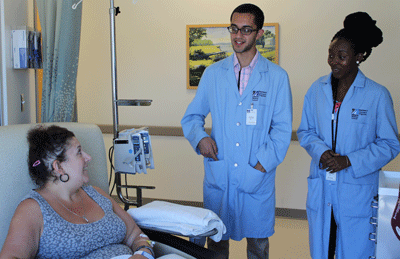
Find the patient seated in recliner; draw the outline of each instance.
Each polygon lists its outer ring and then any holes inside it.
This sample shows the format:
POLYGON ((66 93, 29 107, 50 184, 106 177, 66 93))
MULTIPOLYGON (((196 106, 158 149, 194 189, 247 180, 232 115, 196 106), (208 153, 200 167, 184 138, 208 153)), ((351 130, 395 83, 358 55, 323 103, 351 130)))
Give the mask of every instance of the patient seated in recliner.
POLYGON ((31 129, 28 133, 29 152, 28 163, 30 177, 36 184, 38 188, 30 192, 18 206, 12 219, 7 237, 0 254, 0 259, 7 258, 110 258, 122 256, 139 259, 154 258, 153 244, 137 225, 131 216, 120 207, 117 202, 101 189, 97 187, 88 185, 89 179, 87 167, 91 159, 90 155, 85 153, 74 133, 65 128, 54 126, 47 127, 40 125, 31 129))

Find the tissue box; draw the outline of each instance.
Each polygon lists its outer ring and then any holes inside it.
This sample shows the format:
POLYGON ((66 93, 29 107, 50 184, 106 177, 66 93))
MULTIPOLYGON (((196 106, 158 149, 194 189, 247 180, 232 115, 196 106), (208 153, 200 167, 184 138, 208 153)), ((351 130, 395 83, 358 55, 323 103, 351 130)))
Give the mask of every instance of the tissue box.
POLYGON ((27 30, 23 29, 19 30, 13 30, 12 33, 13 58, 13 68, 16 69, 24 69, 28 68, 28 59, 27 55, 28 49, 27 34, 27 30))

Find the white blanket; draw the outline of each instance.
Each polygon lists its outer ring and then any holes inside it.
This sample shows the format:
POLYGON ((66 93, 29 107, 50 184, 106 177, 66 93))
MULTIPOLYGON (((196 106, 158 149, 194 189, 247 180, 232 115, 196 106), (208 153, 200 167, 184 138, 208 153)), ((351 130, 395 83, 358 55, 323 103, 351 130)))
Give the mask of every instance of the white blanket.
POLYGON ((127 212, 131 215, 139 226, 178 233, 184 236, 198 236, 208 232, 214 229, 218 230, 217 234, 209 237, 218 243, 221 239, 222 235, 226 233, 226 228, 221 219, 213 212, 207 209, 189 206, 180 205, 172 203, 160 201, 154 201, 141 207, 129 209, 127 212))

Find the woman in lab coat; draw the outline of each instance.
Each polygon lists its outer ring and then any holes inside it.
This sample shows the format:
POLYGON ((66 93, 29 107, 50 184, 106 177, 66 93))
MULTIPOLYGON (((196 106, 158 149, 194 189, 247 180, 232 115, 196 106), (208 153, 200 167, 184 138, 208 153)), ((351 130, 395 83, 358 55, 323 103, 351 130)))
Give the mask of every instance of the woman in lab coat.
POLYGON ((372 213, 371 203, 378 190, 378 171, 397 156, 400 150, 396 121, 391 96, 385 87, 367 78, 359 69, 359 65, 367 59, 374 47, 378 46, 383 40, 381 31, 367 13, 358 12, 348 15, 344 22, 344 28, 334 36, 329 47, 328 63, 332 70, 329 75, 319 78, 310 88, 305 96, 301 123, 297 132, 301 146, 307 151, 312 158, 308 180, 307 212, 309 224, 310 251, 313 258, 335 258, 368 258, 374 254, 374 242, 368 240, 370 234, 373 230, 370 220, 372 213))

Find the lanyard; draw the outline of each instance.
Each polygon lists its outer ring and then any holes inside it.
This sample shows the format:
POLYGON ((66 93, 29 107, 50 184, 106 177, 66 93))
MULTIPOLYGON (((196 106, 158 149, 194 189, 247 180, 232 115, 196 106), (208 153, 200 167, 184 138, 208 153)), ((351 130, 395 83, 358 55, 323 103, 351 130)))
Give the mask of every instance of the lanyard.
POLYGON ((337 112, 336 119, 336 123, 334 123, 335 121, 335 105, 336 107, 335 103, 333 106, 332 115, 331 127, 332 135, 332 151, 336 153, 337 134, 338 129, 339 115, 341 105, 339 105, 337 112), (334 130, 334 126, 335 128, 335 133, 334 130), (337 125, 334 125, 335 124, 337 125))
POLYGON ((333 101, 333 105, 331 122, 331 126, 332 142, 332 150, 335 154, 336 153, 337 135, 339 120, 339 114, 342 102, 339 105, 337 109, 336 118, 336 123, 334 123, 335 121, 335 114, 336 104, 339 102, 336 102, 337 96, 337 90, 334 91, 333 101), (334 125, 335 127, 335 133, 334 130, 334 125))
POLYGON ((240 79, 241 73, 241 69, 239 70, 238 79, 238 89, 240 92, 240 79))

